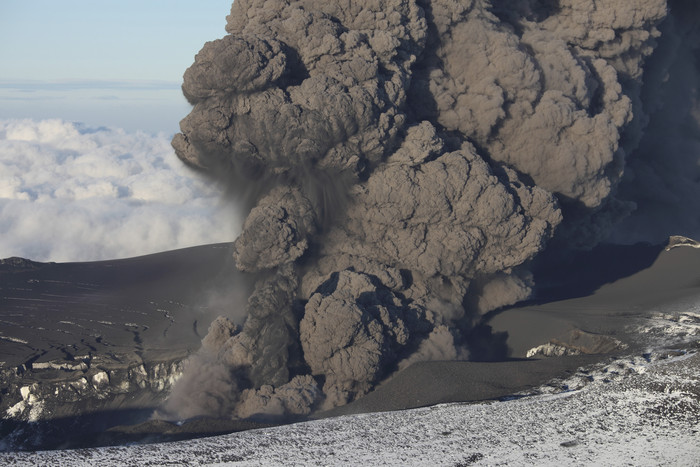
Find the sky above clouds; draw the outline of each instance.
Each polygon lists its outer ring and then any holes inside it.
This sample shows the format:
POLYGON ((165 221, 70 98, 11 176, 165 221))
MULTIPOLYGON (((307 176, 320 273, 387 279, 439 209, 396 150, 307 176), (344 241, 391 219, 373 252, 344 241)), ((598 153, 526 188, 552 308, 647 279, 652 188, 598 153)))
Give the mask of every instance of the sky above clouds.
POLYGON ((1 0, 0 5, 0 181, 0 258, 19 256, 41 261, 85 261, 127 257, 190 246, 233 240, 238 232, 238 214, 232 202, 223 200, 221 190, 186 167, 176 157, 169 141, 190 109, 180 90, 183 74, 205 42, 223 37, 232 0, 150 0, 146 1, 124 0, 1 0))
POLYGON ((192 64, 195 55, 206 41, 217 39, 225 35, 226 15, 230 12, 231 0, 209 0, 198 2, 187 0, 107 0, 98 2, 90 0, 3 0, 0 4, 0 81, 0 118, 62 118, 94 125, 116 126, 130 130, 176 133, 179 120, 187 114, 189 107, 179 89, 185 69, 192 64))

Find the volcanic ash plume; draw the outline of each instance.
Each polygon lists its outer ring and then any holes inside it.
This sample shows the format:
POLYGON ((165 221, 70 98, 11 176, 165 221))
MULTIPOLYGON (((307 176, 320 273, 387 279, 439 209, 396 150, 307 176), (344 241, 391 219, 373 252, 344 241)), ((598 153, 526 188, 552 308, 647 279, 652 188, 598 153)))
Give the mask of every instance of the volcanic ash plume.
POLYGON ((172 143, 179 157, 187 164, 226 181, 248 206, 249 213, 233 250, 237 267, 257 280, 247 304, 248 319, 240 329, 225 317, 217 319, 163 411, 181 417, 203 414, 248 417, 300 415, 354 401, 395 370, 419 360, 469 358, 469 333, 480 314, 528 298, 533 284, 527 265, 553 238, 563 245, 592 245, 608 234, 612 219, 632 210, 633 204, 616 197, 628 156, 636 150, 649 119, 642 102, 644 65, 658 43, 660 24, 668 24, 665 0, 460 1, 368 0, 236 0, 228 17, 227 37, 206 44, 184 76, 183 92, 193 107, 172 143))

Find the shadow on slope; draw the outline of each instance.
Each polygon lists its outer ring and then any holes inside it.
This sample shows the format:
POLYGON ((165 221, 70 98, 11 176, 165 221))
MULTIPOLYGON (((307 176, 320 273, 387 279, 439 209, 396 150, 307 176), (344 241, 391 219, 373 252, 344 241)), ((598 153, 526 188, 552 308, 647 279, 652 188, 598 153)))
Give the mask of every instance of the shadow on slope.
POLYGON ((602 244, 589 251, 572 251, 566 252, 546 250, 537 261, 534 268, 535 282, 537 286, 535 298, 528 303, 535 304, 588 296, 594 293, 606 284, 611 284, 626 277, 632 276, 652 266, 663 251, 664 246, 641 243, 633 245, 624 245, 602 244))
POLYGON ((181 424, 149 419, 153 409, 97 411, 93 413, 36 422, 21 422, 5 419, 0 420, 0 451, 31 451, 65 449, 76 449, 129 444, 139 444, 176 441, 269 427, 274 425, 249 421, 212 419, 205 418, 191 420, 181 424))

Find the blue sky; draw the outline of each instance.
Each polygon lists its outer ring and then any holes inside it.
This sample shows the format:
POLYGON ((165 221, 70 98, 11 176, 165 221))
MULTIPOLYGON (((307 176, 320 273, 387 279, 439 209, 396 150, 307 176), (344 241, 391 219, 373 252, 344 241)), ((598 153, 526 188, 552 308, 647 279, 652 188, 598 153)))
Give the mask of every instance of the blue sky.
POLYGON ((189 246, 235 240, 241 219, 234 203, 223 201, 220 188, 187 168, 175 155, 169 141, 190 109, 180 90, 183 74, 205 42, 223 37, 232 0, 0 0, 0 258, 19 256, 41 261, 86 261, 134 256, 189 246))
POLYGON ((61 118, 97 126, 115 126, 135 131, 175 133, 180 119, 188 113, 189 107, 179 91, 182 75, 204 43, 225 36, 226 15, 230 12, 231 0, 1 0, 0 6, 0 118, 61 118))

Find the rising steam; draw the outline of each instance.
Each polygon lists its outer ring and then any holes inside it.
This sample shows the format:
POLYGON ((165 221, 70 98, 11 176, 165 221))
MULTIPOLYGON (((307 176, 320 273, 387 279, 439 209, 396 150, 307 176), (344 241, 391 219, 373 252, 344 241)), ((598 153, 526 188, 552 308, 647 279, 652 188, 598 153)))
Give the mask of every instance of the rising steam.
MULTIPOLYGON (((665 99, 648 86, 661 85, 664 75, 680 80, 687 92, 697 92, 698 10, 691 0, 670 2, 659 0, 478 0, 457 2, 446 0, 235 0, 228 20, 228 36, 206 44, 184 76, 183 92, 193 107, 172 143, 183 162, 225 181, 248 202, 250 211, 233 250, 237 267, 258 280, 247 303, 248 318, 241 329, 223 316, 213 323, 201 349, 163 410, 164 416, 223 415, 238 417, 300 415, 343 404, 362 396, 390 373, 418 360, 468 358, 468 333, 479 315, 528 297, 533 285, 527 264, 548 245, 590 246, 614 233, 612 220, 634 211, 640 188, 623 173, 632 164, 636 179, 662 181, 675 177, 686 181, 676 192, 700 198, 698 172, 697 94, 676 118, 696 125, 686 132, 683 156, 660 172, 649 171, 659 156, 674 158, 645 143, 648 125, 669 112, 665 99), (664 57, 651 56, 656 48, 664 51, 664 57), (694 173, 682 170, 695 162, 694 173)), ((698 229, 697 213, 686 225, 698 229)), ((640 201, 646 212, 656 207, 640 201)))

